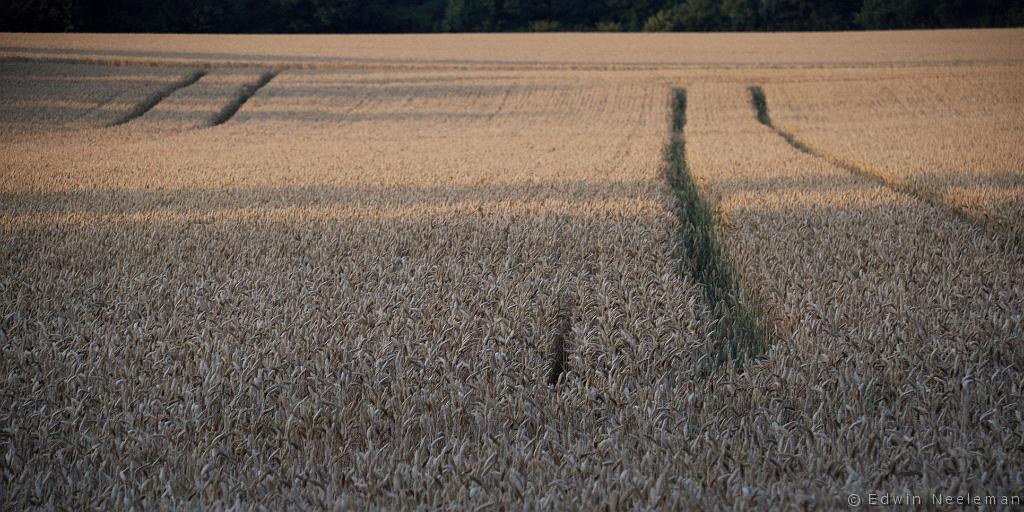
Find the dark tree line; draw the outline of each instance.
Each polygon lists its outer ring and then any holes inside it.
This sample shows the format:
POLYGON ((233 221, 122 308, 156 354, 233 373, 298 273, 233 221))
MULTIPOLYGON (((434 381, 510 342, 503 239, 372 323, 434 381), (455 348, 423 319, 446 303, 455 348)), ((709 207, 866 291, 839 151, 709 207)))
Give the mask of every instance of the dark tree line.
POLYGON ((372 1, 352 0, 0 0, 0 31, 155 32, 306 33, 542 31, 731 31, 822 30, 1024 26, 1024 0, 376 0, 372 1))

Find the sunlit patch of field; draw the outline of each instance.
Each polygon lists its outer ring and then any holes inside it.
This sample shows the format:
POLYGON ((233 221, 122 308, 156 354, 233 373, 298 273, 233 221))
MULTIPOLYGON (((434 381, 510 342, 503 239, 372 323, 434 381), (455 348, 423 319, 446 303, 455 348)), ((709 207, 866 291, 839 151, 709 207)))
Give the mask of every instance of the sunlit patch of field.
POLYGON ((890 80, 837 81, 829 83, 780 85, 766 87, 771 103, 772 116, 776 123, 812 147, 871 172, 894 184, 945 204, 977 220, 1000 228, 1018 242, 1024 241, 1024 154, 1019 146, 1024 137, 1024 126, 1019 120, 1024 114, 1024 91, 1019 80, 1020 67, 999 65, 980 72, 975 69, 918 72, 920 76, 890 80))

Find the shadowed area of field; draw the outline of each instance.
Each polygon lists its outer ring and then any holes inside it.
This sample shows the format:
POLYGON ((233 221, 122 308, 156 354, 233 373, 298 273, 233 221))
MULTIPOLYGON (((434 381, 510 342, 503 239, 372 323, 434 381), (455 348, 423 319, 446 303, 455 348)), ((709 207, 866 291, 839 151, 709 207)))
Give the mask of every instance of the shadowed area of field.
POLYGON ((196 71, 185 68, 115 67, 83 64, 47 65, 0 61, 0 137, 13 132, 27 131, 31 132, 76 129, 88 127, 102 127, 120 120, 153 97, 196 71))
POLYGON ((144 190, 128 190, 120 189, 35 193, 0 193, 0 214, 11 216, 48 213, 55 214, 93 213, 98 214, 121 214, 171 212, 204 214, 215 211, 248 208, 271 210, 289 208, 317 208, 340 206, 364 209, 378 208, 382 213, 387 209, 414 206, 443 206, 463 203, 484 205, 503 202, 527 200, 531 202, 558 201, 626 200, 643 198, 650 190, 644 181, 575 180, 562 182, 500 183, 473 185, 440 185, 420 187, 397 185, 385 187, 371 185, 347 187, 328 185, 309 185, 298 187, 274 187, 144 190))

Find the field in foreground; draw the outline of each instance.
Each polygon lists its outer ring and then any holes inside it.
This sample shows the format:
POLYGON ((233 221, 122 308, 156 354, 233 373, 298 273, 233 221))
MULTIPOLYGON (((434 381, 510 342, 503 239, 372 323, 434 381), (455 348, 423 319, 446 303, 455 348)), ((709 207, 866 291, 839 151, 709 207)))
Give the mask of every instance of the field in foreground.
POLYGON ((1023 348, 1022 159, 1024 30, 869 34, 348 37, 45 36, 0 35, 0 458, 2 507, 116 508, 169 506, 473 508, 522 502, 524 508, 845 507, 851 493, 1012 496, 1024 486, 1023 348))

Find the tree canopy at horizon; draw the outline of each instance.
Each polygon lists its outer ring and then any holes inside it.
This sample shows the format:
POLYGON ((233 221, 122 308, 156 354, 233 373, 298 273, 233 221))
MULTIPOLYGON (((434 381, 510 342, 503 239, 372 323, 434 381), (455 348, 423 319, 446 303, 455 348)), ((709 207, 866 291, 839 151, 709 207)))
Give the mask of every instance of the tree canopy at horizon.
POLYGON ((877 29, 1010 27, 1024 25, 1024 0, 693 0, 604 0, 593 2, 585 0, 385 0, 365 3, 355 0, 67 0, 10 0, 0 7, 0 31, 210 33, 401 33, 553 31, 802 31, 877 29))

